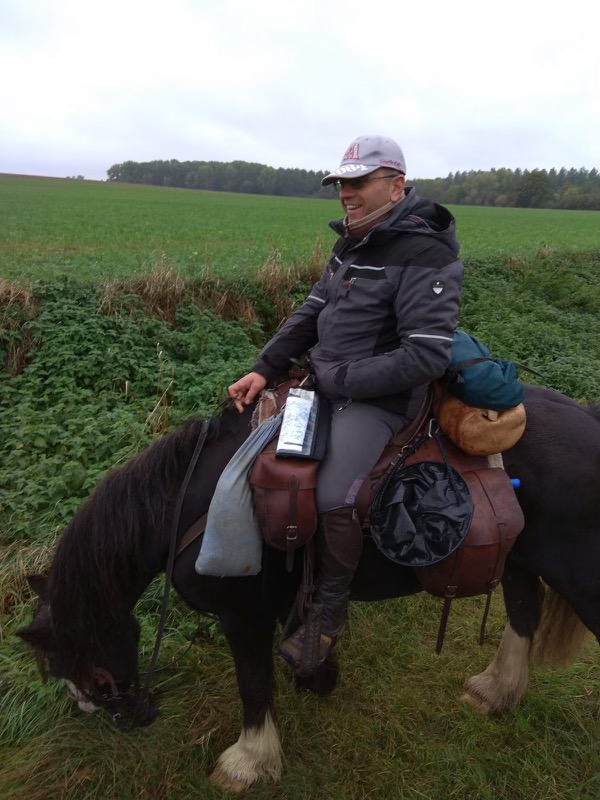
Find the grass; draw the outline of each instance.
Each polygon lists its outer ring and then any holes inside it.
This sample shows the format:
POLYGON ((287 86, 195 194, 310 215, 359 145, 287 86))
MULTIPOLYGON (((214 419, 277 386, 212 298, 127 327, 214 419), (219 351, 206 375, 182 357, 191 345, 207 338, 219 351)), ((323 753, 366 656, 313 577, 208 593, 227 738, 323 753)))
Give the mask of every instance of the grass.
MULTIPOLYGON (((309 258, 318 237, 323 235, 327 219, 336 213, 332 203, 295 199, 283 199, 138 186, 74 182, 44 179, 5 178, 0 176, 0 217, 4 220, 0 238, 0 276, 18 280, 49 279, 66 274, 94 281, 99 273, 105 278, 123 279, 137 273, 150 271, 158 262, 169 261, 185 276, 194 276, 204 270, 231 277, 253 275, 274 250, 280 250, 286 263, 292 264, 309 258)), ((325 231, 325 235, 332 242, 334 235, 325 231)))
MULTIPOLYGON (((268 197, 120 184, 0 176, 0 276, 21 281, 49 280, 65 274, 92 281, 100 275, 105 279, 121 279, 150 271, 163 260, 175 266, 184 277, 196 276, 203 270, 228 278, 253 276, 275 250, 280 252, 282 264, 291 266, 308 261, 318 239, 326 251, 335 238, 326 223, 341 216, 338 201, 268 197)), ((584 212, 454 207, 464 259, 514 254, 533 255, 542 247, 560 251, 585 252, 598 250, 598 213, 584 212)))
MULTIPOLYGON (((593 800, 598 794, 597 646, 588 646, 579 661, 565 673, 534 671, 527 696, 518 710, 499 719, 481 718, 457 702, 463 679, 482 670, 493 657, 503 623, 498 597, 489 623, 489 641, 480 649, 476 644, 483 598, 455 602, 442 655, 433 654, 441 601, 422 595, 399 601, 353 606, 348 630, 341 646, 342 678, 334 696, 327 700, 295 692, 289 671, 282 663, 277 665, 276 692, 279 726, 288 762, 280 786, 256 785, 244 796, 256 800, 316 800, 370 798, 433 800, 446 796, 468 800, 593 800)), ((43 693, 32 666, 23 657, 18 662, 29 678, 27 689, 2 699, 14 727, 5 741, 0 796, 18 800, 126 800, 143 797, 180 800, 224 797, 206 778, 221 751, 238 738, 240 717, 233 666, 222 639, 205 625, 200 641, 184 658, 182 664, 162 678, 161 716, 151 728, 120 735, 102 715, 83 716, 61 697, 54 683, 43 693)), ((181 637, 171 624, 160 660, 165 664, 181 645, 181 637)), ((144 632, 143 664, 148 662, 156 610, 144 632)), ((189 615, 176 601, 170 614, 180 626, 189 615)))
MULTIPOLYGON (((162 714, 152 727, 129 734, 118 733, 104 716, 78 713, 58 682, 41 683, 35 664, 14 631, 30 619, 35 603, 24 576, 47 566, 62 527, 102 475, 192 413, 210 414, 227 384, 250 365, 262 340, 303 296, 320 269, 333 237, 325 223, 339 214, 336 202, 258 197, 98 183, 0 176, 0 359, 4 364, 0 391, 0 800, 181 800, 224 797, 206 778, 220 753, 238 738, 241 720, 233 663, 215 623, 203 619, 198 640, 177 666, 160 675, 162 714)), ((463 679, 482 671, 494 655, 505 621, 500 597, 495 598, 485 646, 476 645, 484 598, 455 601, 442 654, 434 656, 441 601, 423 594, 405 600, 354 606, 341 648, 342 676, 338 689, 328 701, 295 692, 287 667, 278 663, 276 681, 278 719, 287 761, 282 784, 253 787, 245 796, 253 800, 439 800, 596 800, 599 794, 598 647, 591 642, 567 672, 534 670, 526 698, 516 711, 498 719, 481 718, 458 702, 463 679)), ((466 266, 461 325, 485 340, 494 353, 529 364, 544 374, 542 381, 581 400, 598 399, 598 230, 596 213, 456 207, 466 266)), ((174 596, 160 661, 168 665, 196 629, 196 617, 174 596)), ((162 592, 159 578, 137 603, 142 626, 141 665, 149 663, 162 592)))

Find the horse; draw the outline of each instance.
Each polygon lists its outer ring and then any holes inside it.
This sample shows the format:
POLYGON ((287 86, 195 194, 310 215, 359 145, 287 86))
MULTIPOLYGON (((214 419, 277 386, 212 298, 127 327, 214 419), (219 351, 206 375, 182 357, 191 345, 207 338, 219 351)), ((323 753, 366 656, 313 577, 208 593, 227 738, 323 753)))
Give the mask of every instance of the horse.
MULTIPOLYGON (((138 653, 139 625, 132 611, 137 600, 167 562, 178 494, 205 421, 195 417, 104 477, 64 530, 47 576, 30 576, 30 583, 40 599, 32 623, 18 632, 53 676, 65 679, 71 693, 85 712, 102 706, 118 720, 139 706, 138 653)), ((525 385, 527 427, 521 440, 503 455, 506 472, 521 481, 518 497, 526 523, 507 559, 502 583, 507 622, 497 653, 485 671, 465 681, 462 699, 482 713, 497 714, 516 707, 525 692, 533 650, 539 662, 571 663, 590 631, 600 643, 600 496, 593 481, 600 471, 600 402, 586 407, 550 389, 525 385)), ((184 549, 174 562, 173 587, 192 609, 217 615, 233 656, 244 718, 239 739, 221 754, 210 778, 225 790, 242 791, 258 780, 279 780, 282 772, 282 748, 273 715, 274 632, 291 607, 301 578, 299 559, 290 573, 286 568, 284 554, 265 547, 262 572, 253 576, 216 578, 195 573, 197 546, 184 549)), ((206 512, 222 470, 250 432, 251 407, 242 414, 225 412, 210 421, 208 434, 180 506, 178 537, 206 512)), ((369 601, 409 595, 422 590, 413 570, 385 559, 367 535, 363 556, 351 586, 351 600, 369 601)), ((339 673, 334 651, 312 677, 296 678, 298 688, 326 695, 333 691, 339 673)), ((148 724, 157 712, 149 702, 136 724, 148 724)))

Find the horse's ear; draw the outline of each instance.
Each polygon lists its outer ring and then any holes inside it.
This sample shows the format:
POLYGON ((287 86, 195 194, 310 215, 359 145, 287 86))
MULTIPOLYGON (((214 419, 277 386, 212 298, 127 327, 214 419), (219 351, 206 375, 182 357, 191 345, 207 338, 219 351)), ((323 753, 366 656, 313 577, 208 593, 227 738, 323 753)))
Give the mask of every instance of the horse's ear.
POLYGON ((49 626, 38 625, 34 622, 29 627, 17 630, 15 634, 36 650, 41 650, 45 652, 51 651, 54 646, 52 631, 49 626))
POLYGON ((39 598, 43 601, 47 600, 47 585, 48 579, 46 575, 40 574, 33 574, 25 576, 31 588, 39 598))

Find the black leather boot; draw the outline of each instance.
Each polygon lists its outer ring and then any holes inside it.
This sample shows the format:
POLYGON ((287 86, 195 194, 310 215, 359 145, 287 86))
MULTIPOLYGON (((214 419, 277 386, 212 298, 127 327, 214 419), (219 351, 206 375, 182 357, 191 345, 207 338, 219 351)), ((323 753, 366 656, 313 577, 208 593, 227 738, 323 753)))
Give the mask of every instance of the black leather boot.
POLYGON ((280 650, 281 656, 294 666, 298 675, 305 676, 312 674, 325 659, 342 632, 346 621, 350 585, 361 556, 363 544, 362 530, 355 508, 346 506, 334 509, 322 515, 316 542, 316 589, 312 603, 312 625, 310 615, 308 622, 282 643, 280 650))

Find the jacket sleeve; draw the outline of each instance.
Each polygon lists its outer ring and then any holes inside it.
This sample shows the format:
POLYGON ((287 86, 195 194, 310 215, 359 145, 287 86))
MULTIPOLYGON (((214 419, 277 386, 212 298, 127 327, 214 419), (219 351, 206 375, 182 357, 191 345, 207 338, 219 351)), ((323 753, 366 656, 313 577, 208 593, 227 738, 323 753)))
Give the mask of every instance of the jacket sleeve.
POLYGON ((300 356, 316 344, 318 336, 317 331, 317 319, 326 302, 327 285, 329 280, 329 267, 323 273, 304 302, 284 323, 259 354, 256 362, 252 369, 265 377, 268 384, 272 384, 278 377, 286 373, 290 365, 290 360, 300 356))
POLYGON ((442 375, 450 362, 453 335, 458 322, 463 266, 459 260, 441 268, 403 267, 394 302, 400 344, 398 348, 382 354, 348 362, 340 366, 335 377, 335 383, 342 393, 353 399, 365 399, 395 394, 429 383, 442 375))

